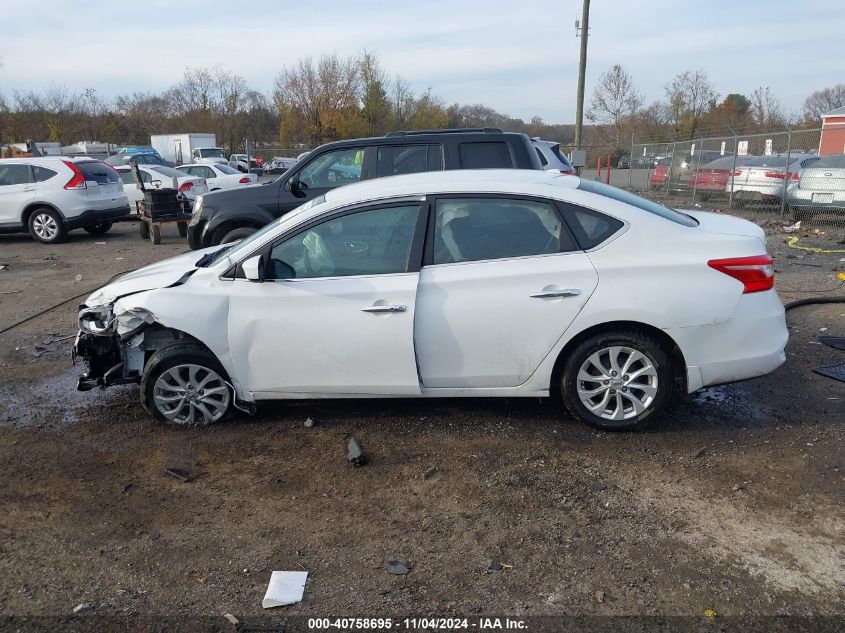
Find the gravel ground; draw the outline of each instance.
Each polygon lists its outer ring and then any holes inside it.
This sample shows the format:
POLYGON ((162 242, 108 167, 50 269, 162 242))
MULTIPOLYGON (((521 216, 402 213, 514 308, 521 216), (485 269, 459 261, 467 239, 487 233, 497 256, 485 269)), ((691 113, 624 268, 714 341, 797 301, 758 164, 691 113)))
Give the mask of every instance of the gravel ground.
MULTIPOLYGON (((477 617, 486 614, 533 619, 528 630, 652 630, 753 630, 841 630, 845 624, 845 539, 843 436, 845 384, 811 373, 813 368, 845 361, 845 353, 819 344, 820 333, 845 335, 845 305, 804 306, 789 313, 788 363, 767 377, 678 398, 665 418, 638 434, 604 434, 574 422, 553 402, 532 400, 378 401, 309 401, 266 406, 255 416, 200 429, 169 428, 150 421, 131 386, 78 394, 68 352, 79 298, 48 308, 99 286, 116 274, 185 250, 174 229, 159 247, 140 240, 135 227, 126 223, 102 238, 74 232, 68 245, 42 246, 22 237, 0 236, 0 329, 46 309, 45 313, 0 335, 0 628, 8 630, 235 630, 222 614, 229 612, 248 623, 286 623, 286 630, 307 630, 306 616, 400 617, 408 614, 477 617), (309 578, 302 603, 267 613, 260 608, 271 570, 308 570, 309 578), (346 463, 346 438, 352 433, 362 442, 371 462, 357 470, 346 463), (186 484, 163 473, 165 467, 183 468, 195 477, 186 484), (411 572, 397 577, 384 570, 389 559, 404 563, 411 572), (75 616, 72 609, 85 602, 92 606, 75 616)), ((835 271, 845 253, 815 253, 790 247, 778 226, 769 226, 769 248, 776 258, 777 286, 783 300, 844 293, 835 271)), ((812 232, 800 234, 798 246, 845 251, 836 238, 812 232)))

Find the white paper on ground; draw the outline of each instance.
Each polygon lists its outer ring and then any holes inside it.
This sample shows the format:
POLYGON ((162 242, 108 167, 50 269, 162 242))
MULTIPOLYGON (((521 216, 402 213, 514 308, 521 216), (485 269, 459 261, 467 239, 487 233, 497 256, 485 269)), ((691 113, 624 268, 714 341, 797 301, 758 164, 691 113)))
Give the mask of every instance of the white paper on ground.
POLYGON ((276 607, 294 604, 302 600, 308 572, 302 571, 273 571, 271 575, 270 581, 261 606, 266 609, 276 607))

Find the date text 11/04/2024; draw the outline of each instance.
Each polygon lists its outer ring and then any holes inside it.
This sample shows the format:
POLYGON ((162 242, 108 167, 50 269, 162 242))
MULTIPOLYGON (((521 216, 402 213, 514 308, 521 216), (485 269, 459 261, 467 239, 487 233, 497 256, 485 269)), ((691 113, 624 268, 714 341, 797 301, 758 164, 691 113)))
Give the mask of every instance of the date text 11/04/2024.
POLYGON ((524 620, 508 618, 484 617, 475 619, 463 618, 449 618, 422 617, 401 619, 385 618, 308 618, 308 630, 388 630, 393 629, 412 630, 527 630, 527 624, 524 620))

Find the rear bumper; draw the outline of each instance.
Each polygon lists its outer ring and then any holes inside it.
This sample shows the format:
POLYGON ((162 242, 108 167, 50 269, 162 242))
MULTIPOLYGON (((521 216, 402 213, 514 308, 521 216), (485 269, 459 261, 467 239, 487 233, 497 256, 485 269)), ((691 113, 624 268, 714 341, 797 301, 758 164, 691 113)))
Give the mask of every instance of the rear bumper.
POLYGON ((82 212, 82 213, 69 218, 65 218, 64 222, 68 230, 90 226, 101 222, 110 221, 114 221, 130 217, 130 206, 128 204, 107 209, 90 209, 82 212))
POLYGON ((784 307, 774 290, 742 295, 731 317, 722 323, 700 326, 666 329, 667 334, 673 338, 681 349, 687 364, 687 386, 689 393, 707 386, 744 380, 764 375, 773 371, 785 361, 785 348, 788 338, 784 307))

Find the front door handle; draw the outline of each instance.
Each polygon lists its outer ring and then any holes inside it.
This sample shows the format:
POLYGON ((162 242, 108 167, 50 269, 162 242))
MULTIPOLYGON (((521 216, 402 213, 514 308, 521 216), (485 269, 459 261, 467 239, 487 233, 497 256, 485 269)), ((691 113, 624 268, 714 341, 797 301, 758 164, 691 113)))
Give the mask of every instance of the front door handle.
POLYGON ((392 304, 390 305, 372 305, 361 309, 362 311, 374 313, 395 312, 404 312, 408 309, 406 305, 392 304))
POLYGON ((571 288, 567 289, 546 289, 529 294, 531 298, 549 298, 578 296, 581 292, 580 289, 571 288))

